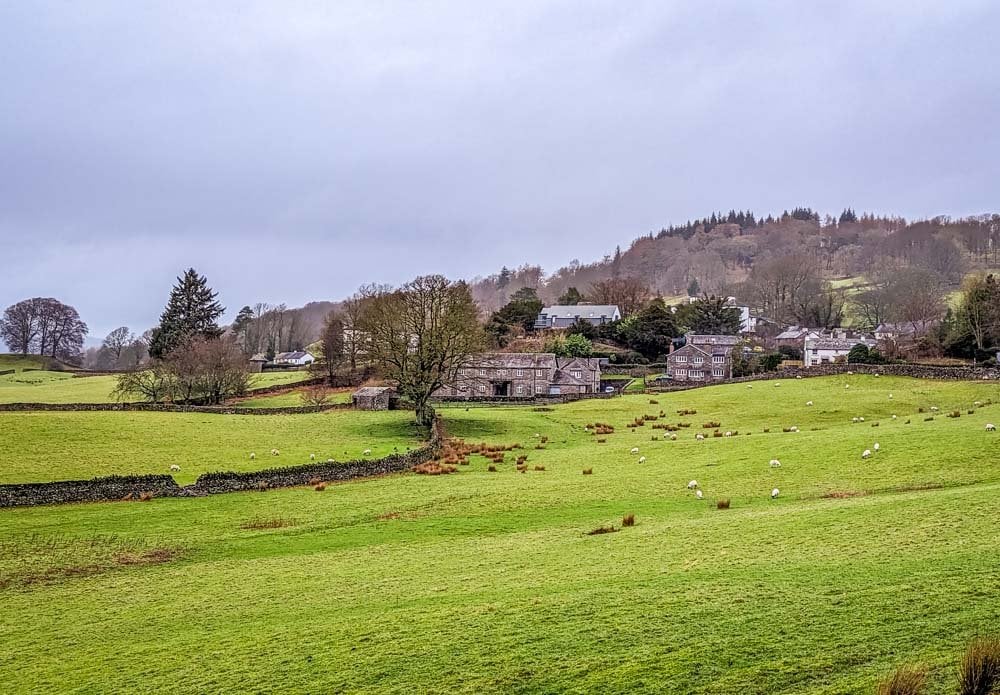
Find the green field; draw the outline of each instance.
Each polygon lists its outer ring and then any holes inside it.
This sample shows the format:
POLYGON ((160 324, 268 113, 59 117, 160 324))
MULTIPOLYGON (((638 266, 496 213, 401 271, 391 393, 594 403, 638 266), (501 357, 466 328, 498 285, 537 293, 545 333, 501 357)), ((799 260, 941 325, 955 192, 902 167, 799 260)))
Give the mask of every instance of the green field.
POLYGON ((168 473, 170 465, 181 465, 181 472, 173 474, 180 484, 192 482, 199 474, 212 471, 243 471, 310 463, 310 453, 321 459, 347 460, 360 458, 367 448, 375 457, 419 446, 426 435, 411 424, 413 414, 399 411, 376 412, 330 411, 304 415, 228 415, 185 413, 129 412, 22 412, 0 413, 0 430, 3 434, 3 466, 0 470, 0 483, 37 482, 64 479, 84 479, 115 474, 168 473), (279 451, 277 458, 270 455, 272 448, 279 451))
MULTIPOLYGON (((443 409, 450 433, 472 441, 525 445, 530 471, 517 474, 510 458, 491 474, 481 456, 449 476, 399 475, 332 486, 147 502, 0 510, 0 680, 8 693, 58 690, 174 692, 241 691, 341 692, 870 693, 879 677, 902 662, 922 661, 931 668, 931 693, 954 693, 956 662, 968 638, 1000 627, 1000 433, 985 432, 985 422, 1000 423, 1000 388, 996 383, 946 383, 859 375, 714 387, 677 393, 579 402, 537 411, 531 407, 443 409), (650 427, 626 428, 633 417, 664 410, 666 422, 693 422, 672 442, 650 427), (604 535, 586 533, 634 512, 637 525, 604 535), (709 419, 740 435, 696 441, 709 419), (582 428, 595 420, 616 426, 603 445, 582 428), (869 460, 860 455, 877 440, 882 449, 869 460), (686 488, 690 479, 699 481, 704 501, 686 488), (715 509, 718 498, 731 499, 730 510, 715 509), (941 409, 930 422, 917 410, 941 409), (969 414, 975 400, 995 402, 969 414)), ((40 413, 52 424, 26 438, 49 444, 74 436, 76 448, 141 426, 125 419, 85 435, 86 420, 56 423, 55 413, 40 413)), ((204 421, 266 423, 272 419, 169 415, 142 431, 188 442, 204 421)), ((277 422, 309 422, 308 431, 327 432, 327 418, 368 416, 354 412, 278 417, 277 422)), ((220 457, 242 455, 248 433, 218 442, 220 457)), ((25 436, 3 451, 4 466, 24 464, 25 436)))
MULTIPOLYGON (((306 405, 302 399, 302 390, 293 390, 274 394, 268 394, 231 401, 231 405, 248 408, 296 407, 306 405)), ((330 393, 328 402, 334 404, 351 403, 352 390, 348 389, 330 393)))
MULTIPOLYGON (((19 372, 0 377, 0 403, 95 403, 114 402, 111 393, 115 387, 115 377, 111 375, 77 376, 70 372, 40 371, 19 372)), ((256 388, 293 383, 310 378, 310 373, 303 371, 271 372, 254 375, 251 388, 256 388)), ((8 360, 9 366, 0 366, 0 371, 15 367, 15 360, 8 360)), ((21 364, 35 364, 30 360, 21 364)))

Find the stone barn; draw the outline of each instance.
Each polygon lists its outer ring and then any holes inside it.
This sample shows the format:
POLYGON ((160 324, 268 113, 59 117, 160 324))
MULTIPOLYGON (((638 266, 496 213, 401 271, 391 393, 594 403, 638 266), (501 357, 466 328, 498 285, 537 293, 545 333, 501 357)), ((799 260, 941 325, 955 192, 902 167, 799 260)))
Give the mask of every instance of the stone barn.
POLYGON ((362 387, 352 395, 352 402, 355 408, 363 410, 393 410, 397 408, 400 400, 398 394, 394 388, 390 387, 362 387))

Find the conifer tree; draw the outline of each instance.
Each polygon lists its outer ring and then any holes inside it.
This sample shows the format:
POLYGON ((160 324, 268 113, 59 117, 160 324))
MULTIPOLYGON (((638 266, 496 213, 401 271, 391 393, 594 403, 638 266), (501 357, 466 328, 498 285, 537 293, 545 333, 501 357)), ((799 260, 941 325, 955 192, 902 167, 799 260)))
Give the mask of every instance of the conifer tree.
POLYGON ((149 348, 150 355, 155 358, 162 358, 191 338, 200 337, 208 339, 219 337, 222 332, 216 321, 226 310, 217 300, 217 294, 208 286, 206 278, 198 274, 193 268, 189 268, 173 287, 167 304, 161 316, 159 326, 154 328, 149 348))

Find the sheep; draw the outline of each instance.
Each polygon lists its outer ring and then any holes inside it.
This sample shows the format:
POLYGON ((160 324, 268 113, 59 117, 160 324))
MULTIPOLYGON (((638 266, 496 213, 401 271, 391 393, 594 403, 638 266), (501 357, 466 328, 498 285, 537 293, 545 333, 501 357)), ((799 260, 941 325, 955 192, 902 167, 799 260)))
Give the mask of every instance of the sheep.
POLYGON ((796 379, 802 379, 802 376, 797 374, 796 379))
POLYGON ((852 417, 852 421, 853 423, 857 423, 859 422, 859 418, 855 416, 856 417, 852 417))
POLYGON ((872 447, 874 451, 874 452, 878 452, 880 449, 880 444, 877 442, 875 442, 872 447))
POLYGON ((862 459, 866 459, 870 458, 872 454, 871 450, 867 449, 865 449, 862 454, 862 459))
POLYGON ((993 423, 990 423, 986 424, 986 431, 990 431, 991 432, 996 431, 996 427, 993 423))
POLYGON ((849 389, 851 387, 847 384, 845 384, 844 387, 845 389, 849 389))
POLYGON ((771 492, 771 496, 770 494, 771 499, 776 499, 779 495, 780 492, 778 488, 774 488, 771 492))
POLYGON ((781 466, 781 465, 780 461, 776 459, 772 459, 769 463, 770 467, 775 468, 777 468, 781 466))
POLYGON ((646 460, 647 460, 645 456, 641 456, 638 460, 638 463, 642 464, 646 462, 646 460))
POLYGON ((703 492, 700 490, 696 490, 695 494, 697 499, 699 499, 699 500, 703 499, 703 492))
POLYGON ((690 480, 687 486, 688 489, 695 489, 699 486, 696 480, 690 480))
POLYGON ((891 393, 887 395, 890 400, 893 399, 893 394, 891 393))
POLYGON ((891 417, 891 419, 895 420, 897 419, 897 415, 893 414, 891 417))
POLYGON ((372 454, 372 450, 369 448, 368 448, 363 451, 363 456, 369 456, 372 454))
POLYGON ((255 460, 256 457, 255 452, 251 452, 249 457, 251 461, 252 460, 255 460))
POLYGON ((274 448, 272 448, 271 453, 272 456, 278 456, 280 455, 280 451, 278 449, 274 448))
POLYGON ((181 469, 180 465, 174 464, 169 467, 170 471, 175 472, 179 472, 181 469))
POLYGON ((732 432, 730 431, 726 431, 724 435, 726 437, 730 437, 732 436, 732 432))
POLYGON ((865 420, 865 418, 863 417, 859 417, 859 422, 864 422, 865 420))
POLYGON ((630 450, 630 454, 634 455, 639 453, 639 451, 640 451, 638 447, 634 447, 630 450))
POLYGON ((674 441, 677 439, 677 435, 672 433, 665 433, 664 435, 664 439, 668 439, 672 441, 674 441))
POLYGON ((789 428, 789 432, 795 433, 799 432, 799 428, 796 426, 792 426, 790 427, 789 428))
POLYGON ((326 463, 335 463, 334 459, 332 458, 328 458, 326 461, 326 463))
POLYGON ((773 385, 776 387, 780 387, 780 382, 777 382, 773 385))
POLYGON ((937 406, 933 406, 929 409, 933 412, 935 412, 939 411, 939 408, 937 406))
POLYGON ((813 406, 813 401, 811 400, 806 402, 806 406, 813 406))
POLYGON ((310 460, 315 460, 316 457, 314 453, 310 453, 310 460))
POLYGON ((703 440, 704 440, 704 435, 703 435, 699 433, 699 434, 696 435, 696 440, 700 441, 703 440))
POLYGON ((978 407, 982 406, 982 402, 977 400, 977 401, 974 402, 974 407, 978 407))

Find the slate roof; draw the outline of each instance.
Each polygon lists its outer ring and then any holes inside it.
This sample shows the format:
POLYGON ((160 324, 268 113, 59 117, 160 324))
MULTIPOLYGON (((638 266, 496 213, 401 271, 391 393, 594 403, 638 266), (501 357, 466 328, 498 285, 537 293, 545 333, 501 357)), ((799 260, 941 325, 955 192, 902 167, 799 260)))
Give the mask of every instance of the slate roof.
POLYGON ((554 305, 556 306, 545 307, 539 312, 551 318, 570 319, 578 316, 582 318, 592 318, 596 319, 601 317, 612 318, 619 310, 617 305, 554 305))

